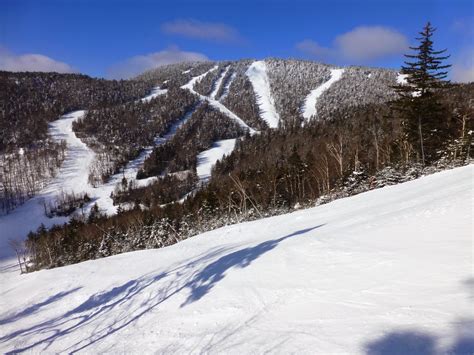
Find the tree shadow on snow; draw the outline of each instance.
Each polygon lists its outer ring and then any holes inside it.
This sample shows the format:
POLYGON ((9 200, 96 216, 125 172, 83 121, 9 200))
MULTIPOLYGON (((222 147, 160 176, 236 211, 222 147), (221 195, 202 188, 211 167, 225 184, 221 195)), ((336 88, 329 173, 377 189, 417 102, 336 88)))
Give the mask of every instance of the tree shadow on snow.
POLYGON ((322 226, 317 226, 310 228, 301 230, 280 238, 263 242, 253 247, 245 248, 221 257, 215 261, 209 264, 203 269, 196 274, 185 287, 189 288, 191 293, 185 302, 181 305, 182 307, 188 304, 196 301, 200 299, 205 295, 220 281, 225 277, 225 272, 234 267, 245 268, 262 255, 275 248, 281 242, 289 238, 306 233, 322 226))
POLYGON ((81 289, 81 286, 67 291, 60 292, 54 295, 49 297, 43 301, 32 305, 27 307, 22 310, 15 313, 7 316, 3 316, 0 319, 0 325, 3 325, 14 322, 25 317, 27 317, 37 313, 40 309, 45 307, 81 289))
POLYGON ((432 355, 441 354, 464 355, 470 355, 474 354, 474 336, 465 334, 458 337, 448 349, 441 351, 437 348, 438 338, 431 334, 414 330, 405 330, 403 331, 395 331, 387 334, 380 338, 366 344, 365 349, 367 355, 432 355))
MULTIPOLYGON (((65 337, 78 340, 61 351, 73 353, 84 349, 106 338, 120 330, 129 326, 162 303, 181 292, 189 289, 190 293, 182 307, 203 298, 220 281, 224 278, 230 269, 235 267, 242 268, 247 267, 259 257, 275 248, 278 244, 285 240, 311 231, 322 226, 321 225, 311 228, 300 230, 280 238, 263 242, 253 247, 249 247, 234 251, 230 248, 216 248, 204 254, 185 264, 181 264, 159 273, 153 272, 147 274, 106 291, 94 294, 78 306, 58 316, 23 329, 19 329, 0 337, 0 343, 4 343, 17 340, 23 346, 15 348, 10 352, 15 353, 34 350, 46 351, 55 342, 65 337), (83 328, 93 323, 91 332, 83 328)), ((10 318, 15 320, 36 310, 33 305, 30 311, 22 311, 10 318)), ((66 295, 56 295, 57 299, 66 295)), ((37 307, 41 307, 44 302, 37 307)))

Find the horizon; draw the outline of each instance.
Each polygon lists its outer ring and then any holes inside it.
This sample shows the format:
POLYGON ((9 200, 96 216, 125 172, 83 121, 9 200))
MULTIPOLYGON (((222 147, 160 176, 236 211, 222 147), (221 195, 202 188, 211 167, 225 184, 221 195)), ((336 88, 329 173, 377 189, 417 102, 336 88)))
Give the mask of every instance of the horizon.
POLYGON ((370 0, 361 1, 341 0, 331 2, 287 1, 222 1, 210 0, 195 2, 188 0, 158 2, 145 0, 134 2, 127 0, 94 2, 89 0, 47 0, 40 3, 29 0, 4 0, 0 14, 0 70, 13 71, 40 71, 73 72, 106 79, 126 79, 162 65, 188 61, 230 61, 248 58, 260 59, 269 58, 307 60, 338 66, 352 66, 373 67, 397 70, 403 63, 405 54, 410 52, 408 48, 416 43, 415 37, 428 20, 437 28, 433 38, 435 50, 447 48, 452 66, 450 78, 455 81, 467 82, 474 81, 474 20, 474 6, 471 1, 423 0, 410 2, 406 0, 392 0, 381 2, 370 0))

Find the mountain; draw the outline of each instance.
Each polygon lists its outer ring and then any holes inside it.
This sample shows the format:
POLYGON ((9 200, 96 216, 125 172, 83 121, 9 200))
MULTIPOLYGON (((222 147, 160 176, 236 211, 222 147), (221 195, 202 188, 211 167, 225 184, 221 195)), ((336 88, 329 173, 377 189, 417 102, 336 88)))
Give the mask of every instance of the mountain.
POLYGON ((446 133, 435 152, 436 160, 428 167, 418 165, 416 149, 404 139, 402 117, 390 109, 389 102, 397 98, 391 86, 403 82, 403 77, 393 70, 359 67, 338 67, 309 61, 267 59, 214 62, 182 63, 160 67, 128 81, 111 81, 73 74, 35 73, 0 73, 1 96, 0 209, 1 237, 4 244, 9 240, 23 240, 29 235, 25 249, 33 269, 59 266, 134 250, 167 246, 194 235, 225 225, 287 212, 297 208, 416 178, 428 173, 467 164, 471 161, 473 114, 469 99, 474 93, 474 84, 454 85, 441 96, 446 119, 436 131, 446 133))
POLYGON ((197 236, 166 248, 128 253, 59 268, 21 275, 11 269, 11 261, 1 260, 2 275, 0 348, 2 352, 75 352, 244 353, 272 352, 377 354, 394 353, 441 353, 472 354, 474 316, 472 309, 472 220, 473 170, 471 165, 424 177, 417 180, 360 194, 321 206, 261 220, 227 226, 197 236))
POLYGON ((8 212, 42 189, 57 171, 65 157, 65 148, 52 129, 48 133, 48 123, 54 121, 62 114, 81 109, 89 109, 85 117, 74 121, 74 133, 97 153, 91 177, 91 184, 102 183, 145 150, 156 145, 156 138, 164 136, 186 113, 191 120, 187 133, 179 135, 168 146, 175 156, 166 158, 171 161, 159 167, 156 161, 145 164, 144 177, 161 174, 165 168, 172 172, 195 168, 197 155, 222 140, 241 137, 246 131, 253 132, 281 126, 307 123, 313 119, 327 119, 336 108, 383 102, 393 98, 393 92, 388 88, 396 82, 397 73, 387 70, 355 67, 340 69, 318 63, 303 61, 269 59, 264 61, 204 62, 169 65, 146 73, 131 81, 105 81, 74 74, 18 73, 2 72, 0 77, 2 113, 0 123, 2 130, 0 149, 3 166, 12 165, 2 177, 2 209, 8 212), (185 152, 178 153, 184 140, 189 146, 185 152), (19 179, 23 175, 31 176, 32 181, 24 182, 19 179), (331 77, 332 70, 338 70, 338 81, 331 77), (23 160, 37 161, 33 167, 23 160), (27 158, 18 156, 26 152, 27 158))

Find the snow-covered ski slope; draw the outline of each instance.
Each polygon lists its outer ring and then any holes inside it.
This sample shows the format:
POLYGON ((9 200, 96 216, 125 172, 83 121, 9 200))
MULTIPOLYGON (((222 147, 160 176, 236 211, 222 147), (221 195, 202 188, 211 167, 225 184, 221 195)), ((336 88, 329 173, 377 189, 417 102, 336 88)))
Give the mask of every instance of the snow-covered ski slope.
POLYGON ((166 94, 168 90, 166 89, 162 89, 158 86, 154 88, 153 88, 150 94, 139 100, 142 102, 149 102, 153 99, 161 95, 162 95, 166 94))
POLYGON ((214 87, 209 97, 214 100, 216 99, 216 96, 222 84, 222 82, 228 71, 230 67, 231 66, 227 66, 220 75, 218 79, 216 81, 214 85, 214 87))
POLYGON ((323 94, 323 92, 327 90, 332 84, 341 79, 343 72, 344 74, 344 69, 331 69, 331 75, 330 79, 315 89, 311 91, 311 92, 306 98, 302 110, 302 115, 305 120, 310 120, 311 118, 316 116, 316 106, 318 98, 323 94))
POLYGON ((251 64, 246 72, 246 74, 251 82, 256 95, 258 104, 261 112, 261 116, 266 122, 270 128, 278 128, 280 118, 275 108, 275 104, 272 95, 266 67, 264 60, 260 61, 256 61, 251 64))
POLYGON ((214 142, 211 148, 207 150, 200 153, 197 157, 197 165, 196 170, 198 177, 201 182, 208 182, 211 176, 212 169, 216 162, 221 159, 226 155, 228 155, 234 150, 236 139, 227 139, 214 142))
MULTIPOLYGON (((148 185, 153 178, 142 180, 136 180, 136 174, 143 165, 144 160, 150 155, 154 147, 164 143, 174 135, 179 127, 190 118, 192 111, 188 112, 182 119, 176 122, 163 137, 156 137, 155 141, 153 146, 145 148, 137 158, 129 162, 120 173, 111 176, 108 182, 93 188, 88 181, 89 169, 94 160, 95 152, 91 149, 76 136, 72 129, 73 122, 83 117, 85 111, 76 111, 62 116, 57 120, 49 124, 49 136, 57 141, 66 141, 67 149, 66 158, 57 175, 43 190, 7 215, 0 216, 0 259, 3 253, 2 249, 7 248, 7 241, 11 239, 21 240, 25 238, 29 231, 35 230, 42 224, 49 227, 55 224, 61 224, 68 221, 69 217, 56 217, 50 218, 45 215, 44 206, 55 201, 61 192, 78 194, 86 192, 93 201, 84 210, 87 214, 93 203, 97 203, 102 212, 111 215, 116 213, 118 207, 113 205, 111 194, 124 176, 129 180, 135 180, 138 186, 148 185)), ((156 96, 166 94, 167 90, 161 90, 155 87, 149 95, 141 100, 149 101, 156 96)))
POLYGON ((49 124, 49 135, 56 141, 65 141, 67 146, 66 157, 56 177, 41 191, 34 197, 28 200, 22 205, 18 207, 7 215, 0 216, 0 260, 5 253, 9 253, 7 242, 10 239, 24 239, 29 231, 34 230, 43 224, 47 227, 57 224, 65 223, 69 218, 61 217, 48 218, 45 214, 43 205, 55 200, 62 191, 69 193, 73 192, 75 193, 88 192, 92 189, 88 182, 88 168, 94 159, 95 153, 73 133, 72 126, 73 122, 84 116, 85 111, 76 111, 62 116, 57 120, 49 124))
POLYGON ((473 286, 473 169, 472 165, 424 177, 410 182, 373 191, 294 213, 217 229, 163 249, 129 253, 61 268, 21 275, 2 269, 4 276, 0 293, 0 351, 111 353, 265 353, 330 354, 339 353, 399 354, 472 353, 474 341, 473 286))
POLYGON ((200 94, 194 90, 194 84, 198 82, 211 72, 212 72, 218 69, 218 66, 215 66, 203 74, 193 77, 189 82, 182 86, 183 89, 187 89, 194 94, 200 97, 201 100, 206 101, 212 106, 219 111, 238 123, 242 127, 248 130, 251 134, 255 133, 255 130, 247 125, 244 121, 220 102, 210 97, 206 96, 200 94))

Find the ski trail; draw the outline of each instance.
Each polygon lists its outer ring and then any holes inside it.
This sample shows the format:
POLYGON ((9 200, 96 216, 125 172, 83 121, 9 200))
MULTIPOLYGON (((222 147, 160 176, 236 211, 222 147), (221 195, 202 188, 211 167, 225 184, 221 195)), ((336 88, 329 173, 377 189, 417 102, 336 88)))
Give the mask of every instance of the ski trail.
POLYGON ((257 102, 261 112, 261 116, 266 122, 270 128, 278 128, 280 119, 279 115, 276 111, 273 97, 272 96, 267 71, 266 65, 264 61, 254 61, 249 67, 246 72, 246 74, 252 85, 257 98, 257 102))
POLYGON ((196 170, 200 183, 207 183, 211 176, 211 171, 213 166, 215 165, 217 161, 223 158, 223 156, 228 155, 234 150, 236 139, 228 139, 224 140, 221 140, 214 142, 211 148, 199 153, 197 157, 197 165, 196 170))
POLYGON ((194 77, 186 84, 180 88, 187 89, 191 92, 199 97, 202 101, 206 101, 213 107, 219 111, 235 121, 242 127, 248 130, 251 135, 257 132, 243 121, 243 120, 218 101, 209 97, 200 94, 194 90, 194 84, 198 82, 203 78, 209 73, 213 71, 217 70, 218 66, 216 65, 208 71, 198 76, 194 77))
MULTIPOLYGON (((111 194, 124 176, 129 180, 135 180, 138 186, 143 186, 148 184, 156 178, 150 178, 136 181, 136 174, 156 146, 164 143, 172 137, 176 132, 192 115, 193 109, 186 113, 183 118, 173 124, 163 137, 156 137, 153 146, 146 147, 136 159, 130 161, 125 167, 122 172, 112 175, 107 183, 98 186, 94 188, 88 183, 89 169, 97 154, 77 137, 72 128, 73 123, 84 116, 86 111, 77 111, 66 114, 49 124, 49 137, 58 142, 65 140, 67 145, 66 156, 56 176, 36 195, 9 213, 0 217, 0 260, 4 257, 11 257, 12 252, 8 245, 9 239, 23 240, 31 230, 36 230, 41 224, 48 228, 56 224, 62 224, 68 222, 70 217, 55 217, 50 218, 45 215, 44 206, 54 202, 61 192, 78 194, 86 192, 93 201, 83 208, 84 214, 89 212, 94 203, 98 205, 101 212, 111 215, 117 213, 117 206, 113 205, 111 194)), ((149 95, 143 98, 148 101, 157 96, 165 93, 156 87, 149 95)))
POLYGON ((331 69, 331 78, 317 88, 311 91, 311 92, 306 98, 302 110, 302 114, 304 118, 308 121, 309 120, 316 115, 316 106, 318 98, 322 95, 324 91, 326 91, 332 84, 341 79, 343 72, 344 74, 344 69, 331 69))
POLYGON ((95 193, 94 195, 97 199, 96 201, 101 211, 111 215, 116 214, 118 206, 114 206, 111 194, 124 177, 129 181, 127 182, 134 181, 137 187, 143 187, 157 180, 159 177, 151 177, 144 179, 137 180, 136 175, 146 160, 155 148, 165 143, 174 136, 178 129, 190 119, 195 109, 195 107, 186 113, 183 117, 172 125, 165 135, 155 137, 153 145, 145 148, 137 158, 128 162, 123 171, 113 175, 109 178, 108 182, 93 189, 95 193))
POLYGON ((230 89, 230 87, 232 83, 236 76, 236 72, 233 72, 233 73, 227 83, 225 84, 222 95, 221 96, 219 99, 219 101, 223 100, 228 94, 230 89))
POLYGON ((0 260, 6 256, 11 256, 11 252, 7 245, 9 239, 20 240, 26 237, 30 230, 34 230, 42 224, 46 227, 50 227, 54 224, 61 224, 68 221, 69 217, 58 217, 48 218, 44 212, 44 205, 54 201, 62 190, 67 193, 80 193, 84 192, 91 193, 91 188, 88 182, 88 168, 94 159, 95 153, 75 135, 72 129, 72 123, 83 117, 86 111, 76 111, 71 113, 63 115, 57 120, 49 124, 49 134, 52 139, 58 142, 65 140, 67 145, 66 156, 55 178, 50 181, 47 186, 36 195, 6 215, 0 217, 0 260))
MULTIPOLYGON (((201 185, 194 189, 176 202, 182 203, 188 198, 193 195, 203 186, 209 182, 211 175, 212 168, 218 160, 222 159, 224 155, 228 155, 234 150, 236 139, 228 139, 214 142, 211 148, 199 153, 197 157, 197 164, 196 171, 201 185)), ((250 127, 234 113, 217 100, 211 97, 215 97, 218 89, 221 85, 225 75, 230 68, 229 65, 217 81, 216 87, 210 97, 204 96, 194 91, 194 84, 202 79, 210 72, 217 70, 218 66, 215 66, 205 73, 201 75, 194 77, 186 84, 181 87, 184 88, 199 96, 201 100, 208 102, 211 106, 215 108, 237 122, 242 127, 247 128, 250 134, 256 134, 258 132, 250 127)), ((224 89, 224 93, 221 97, 221 99, 227 95, 230 85, 236 74, 234 72, 224 89)))
POLYGON ((157 86, 152 89, 151 93, 143 98, 142 98, 138 101, 145 103, 149 102, 154 98, 158 97, 158 96, 166 94, 169 91, 166 89, 161 89, 160 86, 157 86))
POLYGON ((194 84, 202 80, 205 76, 214 71, 218 69, 218 66, 216 65, 206 72, 200 75, 192 77, 192 78, 188 83, 184 84, 181 88, 190 90, 191 92, 196 93, 194 90, 194 84))
POLYGON ((219 77, 215 84, 215 86, 213 90, 210 95, 210 98, 215 100, 216 98, 217 93, 222 84, 222 82, 230 67, 231 66, 227 66, 219 77))

